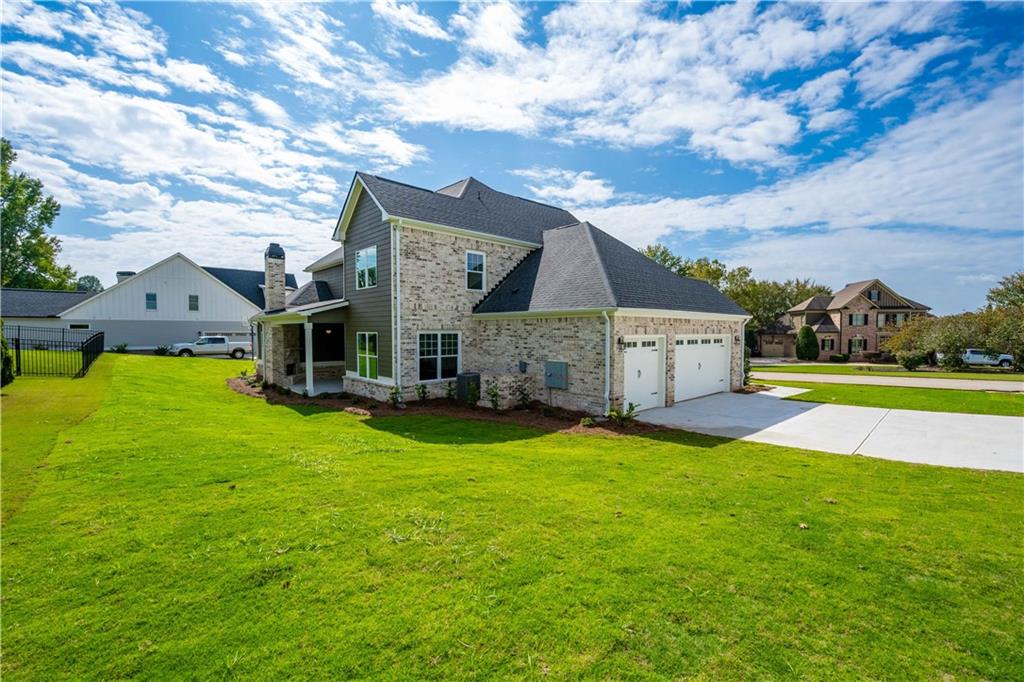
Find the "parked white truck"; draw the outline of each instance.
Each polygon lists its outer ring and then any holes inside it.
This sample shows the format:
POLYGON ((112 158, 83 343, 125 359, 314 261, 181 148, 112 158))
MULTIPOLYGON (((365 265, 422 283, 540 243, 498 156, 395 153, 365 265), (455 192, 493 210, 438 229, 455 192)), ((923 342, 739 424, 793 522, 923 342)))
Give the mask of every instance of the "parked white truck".
POLYGON ((234 358, 240 359, 251 353, 251 342, 230 341, 227 336, 203 336, 193 342, 179 343, 171 345, 170 354, 182 357, 189 357, 199 355, 229 355, 234 358))

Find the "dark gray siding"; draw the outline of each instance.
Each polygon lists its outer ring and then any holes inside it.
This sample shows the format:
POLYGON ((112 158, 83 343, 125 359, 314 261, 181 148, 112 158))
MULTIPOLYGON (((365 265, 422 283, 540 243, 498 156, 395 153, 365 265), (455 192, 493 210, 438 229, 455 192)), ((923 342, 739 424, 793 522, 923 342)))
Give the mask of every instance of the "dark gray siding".
POLYGON ((345 268, 341 264, 312 273, 312 279, 315 281, 322 281, 328 284, 334 298, 344 298, 346 291, 344 276, 345 268))
POLYGON ((366 192, 362 192, 358 201, 346 234, 344 268, 344 292, 349 301, 345 348, 347 369, 356 370, 356 332, 376 332, 378 336, 378 372, 380 376, 392 377, 391 302, 391 236, 389 223, 381 220, 381 211, 366 192), (355 256, 358 251, 373 245, 377 247, 378 282, 376 287, 362 290, 356 288, 355 256))

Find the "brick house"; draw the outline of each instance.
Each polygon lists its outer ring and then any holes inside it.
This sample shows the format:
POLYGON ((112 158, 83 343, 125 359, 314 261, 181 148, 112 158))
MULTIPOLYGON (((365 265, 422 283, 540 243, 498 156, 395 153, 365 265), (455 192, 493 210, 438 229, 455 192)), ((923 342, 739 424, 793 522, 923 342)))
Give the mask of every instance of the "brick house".
POLYGON ((758 331, 758 342, 762 357, 795 357, 795 339, 798 330, 806 323, 814 330, 818 340, 819 350, 818 360, 828 360, 830 355, 844 353, 855 359, 863 359, 863 353, 881 352, 883 343, 908 320, 915 316, 927 314, 929 307, 896 293, 877 278, 848 284, 833 296, 814 296, 792 307, 771 325, 758 331))
POLYGON ((281 285, 286 255, 276 243, 265 252, 267 308, 256 317, 258 370, 269 382, 308 394, 341 391, 385 400, 396 386, 406 400, 414 399, 417 385, 424 385, 429 396, 440 397, 460 372, 480 373, 483 386, 497 384, 507 405, 521 388, 548 404, 594 413, 631 402, 644 409, 742 386, 742 330, 750 315, 704 281, 681 277, 567 211, 497 191, 471 177, 435 191, 357 172, 332 235, 341 245, 306 268, 313 280, 288 296, 281 285))

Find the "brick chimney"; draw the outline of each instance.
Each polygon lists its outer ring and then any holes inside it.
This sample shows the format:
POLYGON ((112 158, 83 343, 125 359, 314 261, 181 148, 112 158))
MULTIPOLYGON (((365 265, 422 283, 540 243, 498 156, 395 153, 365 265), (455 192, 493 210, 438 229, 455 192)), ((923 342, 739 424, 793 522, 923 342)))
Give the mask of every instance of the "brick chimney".
POLYGON ((265 275, 264 288, 265 310, 276 310, 285 308, 286 292, 285 253, 282 247, 277 243, 271 243, 265 251, 265 275))

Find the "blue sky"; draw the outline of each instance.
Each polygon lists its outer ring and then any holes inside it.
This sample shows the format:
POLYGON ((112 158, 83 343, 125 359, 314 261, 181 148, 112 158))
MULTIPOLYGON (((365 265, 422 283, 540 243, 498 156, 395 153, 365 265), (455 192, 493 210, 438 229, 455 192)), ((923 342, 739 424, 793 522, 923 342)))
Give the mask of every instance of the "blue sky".
POLYGON ((41 178, 64 207, 56 227, 64 242, 63 261, 110 284, 117 269, 140 269, 179 249, 201 264, 259 268, 265 243, 281 241, 295 272, 331 248, 330 233, 354 170, 361 169, 434 189, 471 174, 495 188, 562 205, 636 247, 659 240, 682 255, 718 257, 733 266, 748 265, 762 278, 812 277, 833 286, 876 276, 941 313, 977 308, 991 284, 1024 261, 1024 109, 1022 91, 1024 8, 1019 4, 616 4, 402 3, 380 0, 370 3, 138 3, 74 5, 3 3, 3 130, 19 152, 21 168, 41 178))

